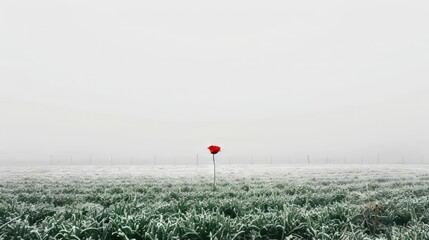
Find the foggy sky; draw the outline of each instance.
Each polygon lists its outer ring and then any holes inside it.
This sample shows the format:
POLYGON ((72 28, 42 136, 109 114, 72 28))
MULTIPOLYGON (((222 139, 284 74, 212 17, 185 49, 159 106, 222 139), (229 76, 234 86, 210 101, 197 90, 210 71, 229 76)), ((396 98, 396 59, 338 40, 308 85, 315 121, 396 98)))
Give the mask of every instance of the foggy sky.
POLYGON ((339 162, 346 158, 357 163, 362 158, 373 163, 379 154, 385 162, 397 163, 404 155, 409 162, 419 162, 423 153, 429 162, 429 24, 429 3, 425 1, 386 1, 379 1, 161 1, 4 1, 0 3, 0 161, 44 161, 52 154, 65 162, 70 156, 77 162, 86 160, 91 153, 100 162, 112 157, 119 161, 152 161, 155 155, 160 159, 192 159, 198 154, 202 161, 210 161, 207 145, 216 144, 223 148, 218 159, 234 159, 266 162, 273 157, 277 162, 305 161, 308 153, 315 162, 328 158, 339 162))

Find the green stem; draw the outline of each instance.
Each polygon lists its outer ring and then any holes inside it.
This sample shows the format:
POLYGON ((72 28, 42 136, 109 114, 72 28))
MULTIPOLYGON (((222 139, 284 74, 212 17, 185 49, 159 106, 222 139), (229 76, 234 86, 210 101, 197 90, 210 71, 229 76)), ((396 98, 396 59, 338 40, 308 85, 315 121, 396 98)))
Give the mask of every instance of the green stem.
POLYGON ((213 185, 215 189, 216 187, 216 171, 215 166, 216 168, 215 161, 215 154, 213 154, 213 158, 214 170, 214 184, 213 185))

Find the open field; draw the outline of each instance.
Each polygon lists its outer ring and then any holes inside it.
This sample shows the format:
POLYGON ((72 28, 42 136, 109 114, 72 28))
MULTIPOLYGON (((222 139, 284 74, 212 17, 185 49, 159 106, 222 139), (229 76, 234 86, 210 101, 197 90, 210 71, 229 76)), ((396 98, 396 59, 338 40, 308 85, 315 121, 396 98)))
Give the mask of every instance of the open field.
POLYGON ((336 165, 316 166, 294 165, 235 165, 218 167, 218 186, 216 190, 212 190, 212 165, 198 166, 113 166, 9 167, 0 167, 0 239, 429 239, 429 166, 371 165, 336 165))

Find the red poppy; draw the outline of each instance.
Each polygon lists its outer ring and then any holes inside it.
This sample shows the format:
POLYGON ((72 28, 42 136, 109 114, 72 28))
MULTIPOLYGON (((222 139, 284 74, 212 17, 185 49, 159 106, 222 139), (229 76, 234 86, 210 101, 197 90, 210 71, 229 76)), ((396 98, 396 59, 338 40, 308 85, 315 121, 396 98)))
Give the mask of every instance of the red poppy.
POLYGON ((220 152, 221 148, 218 146, 212 145, 208 147, 208 148, 212 155, 213 154, 218 154, 216 153, 220 152))

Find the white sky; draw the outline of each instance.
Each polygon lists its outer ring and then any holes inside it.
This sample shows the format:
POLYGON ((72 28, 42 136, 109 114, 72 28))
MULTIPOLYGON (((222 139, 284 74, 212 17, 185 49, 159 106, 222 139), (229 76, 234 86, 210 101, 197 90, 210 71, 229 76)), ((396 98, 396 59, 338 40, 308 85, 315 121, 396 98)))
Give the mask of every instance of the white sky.
POLYGON ((317 158, 325 158, 326 154, 337 159, 346 154, 356 159, 363 155, 373 159, 377 152, 396 160, 403 154, 419 160, 422 153, 429 155, 429 1, 249 1, 234 1, 1 1, 0 9, 0 161, 13 158, 42 159, 50 154, 82 156, 93 155, 138 156, 142 158, 155 155, 181 158, 208 154, 206 146, 217 143, 223 147, 223 157, 266 159, 273 155, 281 159, 305 157, 308 152, 317 158))

